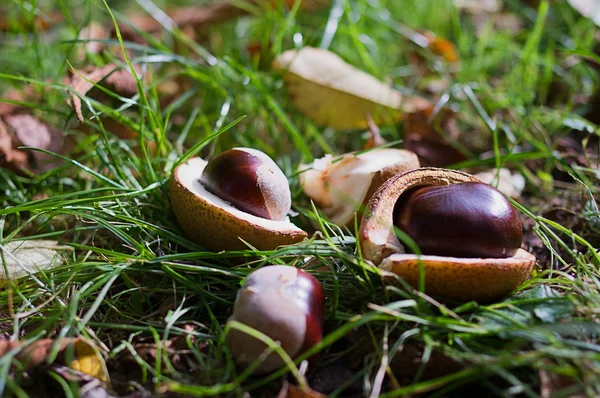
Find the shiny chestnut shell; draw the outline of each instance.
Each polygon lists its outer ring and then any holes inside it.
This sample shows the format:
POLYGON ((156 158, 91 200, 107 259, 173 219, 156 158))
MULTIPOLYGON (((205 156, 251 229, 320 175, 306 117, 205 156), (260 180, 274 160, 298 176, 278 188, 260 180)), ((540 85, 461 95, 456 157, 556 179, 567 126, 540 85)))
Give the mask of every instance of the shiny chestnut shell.
POLYGON ((464 182, 464 183, 441 186, 430 186, 414 189, 401 197, 394 210, 394 225, 414 239, 423 254, 458 257, 503 258, 514 256, 520 247, 522 240, 522 226, 516 211, 504 195, 490 185, 478 182, 464 182))
POLYGON ((200 180, 207 190, 222 199, 230 203, 237 208, 252 215, 273 220, 284 220, 291 208, 291 194, 287 178, 274 161, 263 152, 248 148, 235 148, 221 153, 208 162, 203 172, 200 180))
MULTIPOLYGON (((290 357, 295 358, 312 347, 322 339, 322 329, 324 310, 324 292, 317 279, 305 271, 289 266, 268 266, 253 272, 247 279, 237 295, 231 320, 235 320, 251 327, 280 342, 282 347, 290 357)), ((227 344, 236 362, 243 367, 247 367, 263 353, 267 346, 253 337, 233 328, 227 336, 227 344)), ((279 368, 285 364, 277 353, 271 353, 256 369, 255 373, 267 373, 279 368)))

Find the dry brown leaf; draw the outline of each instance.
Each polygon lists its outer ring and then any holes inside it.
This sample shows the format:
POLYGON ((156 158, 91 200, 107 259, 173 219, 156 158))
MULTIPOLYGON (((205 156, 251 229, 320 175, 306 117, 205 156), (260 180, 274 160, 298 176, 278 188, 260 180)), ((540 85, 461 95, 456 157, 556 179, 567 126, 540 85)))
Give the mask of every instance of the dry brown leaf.
MULTIPOLYGON (((88 54, 98 54, 104 50, 105 44, 99 41, 104 40, 110 38, 110 33, 106 27, 97 22, 91 22, 90 24, 81 30, 78 39, 86 42, 84 47, 88 54)), ((80 54, 81 58, 83 58, 85 54, 80 54)))
MULTIPOLYGON (((59 349, 59 353, 64 354, 58 360, 62 362, 68 361, 72 359, 67 365, 71 368, 80 371, 103 381, 107 380, 103 358, 98 354, 92 343, 82 338, 65 338, 60 341, 59 349), (73 349, 74 359, 69 356, 67 349, 70 345, 73 349)), ((18 341, 0 341, 0 358, 12 351, 21 347, 23 348, 15 355, 15 359, 18 360, 25 369, 31 369, 42 365, 47 362, 53 349, 55 342, 53 339, 40 339, 23 347, 22 342, 18 341)))
POLYGON ((367 127, 365 115, 369 113, 378 124, 400 121, 403 114, 419 112, 431 106, 430 102, 420 97, 404 97, 389 85, 362 71, 348 64, 335 54, 323 49, 307 47, 300 50, 288 50, 275 59, 273 63, 274 68, 282 74, 291 100, 298 110, 319 126, 328 126, 338 129, 354 129, 367 127))
MULTIPOLYGON (((18 152, 25 153, 16 149, 17 146, 29 146, 43 149, 59 154, 64 152, 64 142, 62 132, 40 121, 31 115, 23 114, 18 114, 3 117, 9 132, 12 132, 12 138, 13 150, 18 152)), ((62 161, 51 155, 37 151, 32 151, 30 158, 32 162, 26 167, 35 172, 43 172, 51 169, 62 163, 62 161)))
POLYGON ((447 62, 455 62, 459 60, 459 56, 454 44, 448 40, 429 31, 419 31, 423 36, 427 38, 428 41, 427 46, 431 51, 440 56, 444 58, 447 62))
MULTIPOLYGON (((25 100, 25 96, 24 92, 16 89, 13 89, 2 95, 1 99, 4 100, 21 102, 25 100)), ((19 105, 13 103, 7 102, 0 102, 0 116, 12 114, 19 108, 19 105)))
MULTIPOLYGON (((82 105, 80 97, 85 96, 96 84, 103 83, 102 85, 120 95, 127 96, 134 95, 137 91, 137 84, 136 80, 129 70, 123 69, 113 64, 109 64, 99 68, 90 68, 85 72, 77 71, 73 74, 70 85, 74 92, 71 94, 72 105, 77 115, 79 121, 83 123, 83 119, 82 105)), ((137 74, 141 71, 135 70, 137 74)))
POLYGON ((8 128, 4 122, 0 118, 0 167, 6 168, 14 171, 18 171, 27 168, 29 162, 25 152, 15 149, 17 145, 13 140, 12 136, 8 133, 8 128))
MULTIPOLYGON (((164 21, 164 24, 173 24, 182 30, 191 26, 194 30, 199 31, 212 24, 217 24, 244 15, 248 13, 247 8, 239 8, 239 2, 227 0, 215 1, 206 5, 184 7, 170 10, 166 12, 171 21, 164 21)), ((165 26, 151 16, 130 15, 129 20, 133 26, 142 31, 152 33, 159 31, 165 26)), ((302 0, 300 7, 301 10, 310 11, 314 11, 330 3, 331 0, 302 0)), ((245 5, 260 4, 267 4, 274 6, 278 4, 282 1, 286 7, 290 8, 294 5, 295 0, 272 0, 268 3, 264 3, 263 1, 247 0, 245 5)), ((119 28, 130 37, 132 35, 137 36, 133 30, 125 25, 119 28)))

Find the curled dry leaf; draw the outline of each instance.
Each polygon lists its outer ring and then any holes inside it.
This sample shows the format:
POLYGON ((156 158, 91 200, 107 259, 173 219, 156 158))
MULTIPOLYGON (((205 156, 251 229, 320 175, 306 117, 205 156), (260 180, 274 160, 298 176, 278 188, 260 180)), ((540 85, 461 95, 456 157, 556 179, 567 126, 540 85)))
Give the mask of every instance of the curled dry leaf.
MULTIPOLYGON (((18 146, 26 146, 38 148, 50 151, 56 153, 64 153, 66 142, 63 138, 62 132, 53 127, 46 124, 31 115, 23 114, 4 116, 5 126, 7 131, 11 139, 12 149, 12 157, 19 161, 19 163, 11 163, 7 161, 7 167, 16 170, 27 168, 34 172, 43 172, 51 169, 59 165, 62 161, 51 155, 37 151, 31 151, 28 157, 26 152, 16 149, 18 146), (23 155, 27 160, 27 162, 22 162, 23 155)), ((6 152, 2 149, 1 150, 6 156, 6 152)))
MULTIPOLYGON (((85 339, 81 338, 63 338, 59 344, 59 353, 62 354, 58 359, 59 362, 64 362, 71 368, 80 371, 103 381, 107 380, 104 361, 102 357, 92 343, 85 339), (72 347, 71 353, 67 348, 72 347)), ((41 339, 29 344, 25 345, 20 341, 0 341, 0 358, 17 349, 22 348, 15 354, 15 359, 20 362, 24 369, 32 369, 46 363, 52 353, 56 342, 52 339, 41 339)))
POLYGON ((334 224, 342 226, 352 226, 355 213, 367 202, 370 197, 387 179, 396 174, 419 167, 418 157, 414 153, 404 150, 387 148, 385 149, 375 149, 358 155, 352 154, 346 154, 338 161, 334 161, 331 155, 315 160, 312 164, 301 166, 300 178, 304 191, 334 224))
POLYGON ((328 126, 338 129, 355 129, 368 127, 364 116, 369 113, 378 124, 399 121, 403 113, 415 113, 430 106, 430 102, 420 97, 405 97, 389 85, 362 71, 348 64, 335 54, 327 50, 307 47, 300 50, 288 50, 274 60, 273 67, 282 74, 291 100, 297 109, 319 126, 328 126))
POLYGON ((27 154, 25 152, 15 149, 17 145, 13 138, 9 133, 6 125, 0 118, 0 167, 6 168, 11 170, 16 171, 26 168, 28 164, 27 154))
MULTIPOLYGON (((113 64, 109 64, 99 68, 90 68, 85 72, 75 71, 69 84, 73 91, 71 98, 71 103, 75 111, 80 122, 84 120, 83 116, 81 98, 87 94, 95 85, 102 82, 105 87, 120 95, 127 96, 131 96, 137 93, 137 83, 135 78, 127 69, 123 69, 113 64)), ((136 73, 140 74, 141 70, 137 68, 136 73)))
POLYGON ((72 247, 61 245, 56 241, 48 240, 27 240, 23 241, 13 241, 4 245, 0 245, 0 250, 4 251, 3 256, 6 261, 0 268, 0 284, 5 280, 14 280, 18 278, 44 270, 62 265, 65 260, 65 254, 74 251, 72 247))
POLYGON ((501 168, 500 170, 492 169, 480 172, 473 175, 478 179, 497 188, 502 193, 516 200, 520 199, 522 191, 525 187, 525 179, 521 174, 517 173, 511 174, 510 170, 506 168, 501 168))

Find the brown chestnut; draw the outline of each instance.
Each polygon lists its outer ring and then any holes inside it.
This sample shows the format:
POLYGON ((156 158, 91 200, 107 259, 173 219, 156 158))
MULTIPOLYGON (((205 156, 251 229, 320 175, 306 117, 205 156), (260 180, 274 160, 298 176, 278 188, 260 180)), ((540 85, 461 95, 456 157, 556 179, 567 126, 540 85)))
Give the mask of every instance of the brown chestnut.
MULTIPOLYGON (((283 349, 291 358, 295 358, 313 346, 322 339, 322 327, 324 311, 324 293, 317 279, 305 271, 289 266, 266 266, 250 274, 237 295, 231 319, 249 326, 280 342, 283 349)), ((227 344, 236 362, 243 367, 247 367, 261 355, 267 347, 263 342, 237 329, 231 329, 227 337, 227 344)), ((270 353, 255 371, 255 373, 265 373, 273 371, 283 366, 284 362, 277 353, 270 353)))
POLYGON ((267 219, 280 221, 285 219, 291 208, 291 194, 288 181, 284 173, 269 156, 258 150, 247 148, 235 148, 221 153, 208 162, 202 174, 200 181, 209 192, 230 203, 235 207, 250 214, 267 219))
POLYGON ((394 225, 414 239, 423 254, 439 255, 457 257, 504 258, 514 256, 520 248, 522 240, 522 226, 516 211, 504 195, 490 185, 478 182, 465 182, 441 186, 429 186, 417 188, 401 197, 394 208, 394 225))

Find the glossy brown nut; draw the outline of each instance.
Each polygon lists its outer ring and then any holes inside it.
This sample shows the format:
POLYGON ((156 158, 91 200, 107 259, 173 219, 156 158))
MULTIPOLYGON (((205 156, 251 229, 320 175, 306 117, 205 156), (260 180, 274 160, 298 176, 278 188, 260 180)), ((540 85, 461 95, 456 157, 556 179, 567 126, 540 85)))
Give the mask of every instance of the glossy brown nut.
POLYGON ((257 150, 248 148, 235 148, 221 153, 208 162, 200 180, 207 190, 222 199, 230 203, 237 208, 252 215, 273 220, 284 220, 291 207, 291 195, 287 179, 281 170, 269 156, 257 150))
MULTIPOLYGON (((255 271, 249 276, 237 295, 231 319, 249 326, 280 342, 281 346, 290 357, 295 358, 322 340, 322 329, 324 310, 324 293, 317 279, 305 271, 289 266, 268 266, 255 271)), ((237 329, 232 329, 227 336, 227 344, 236 362, 243 367, 247 367, 259 357, 267 347, 263 342, 237 329)), ((268 373, 281 367, 285 364, 277 353, 270 353, 257 369, 255 373, 268 373)))
POLYGON ((522 226, 517 213, 511 204, 499 191, 487 184, 476 182, 466 182, 442 186, 430 186, 418 188, 400 198, 394 210, 394 225, 414 239, 423 254, 471 258, 475 257, 486 258, 505 258, 514 256, 520 248, 522 240, 522 226))

